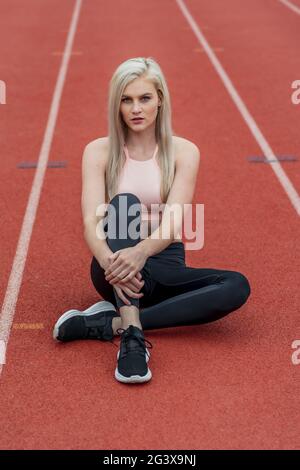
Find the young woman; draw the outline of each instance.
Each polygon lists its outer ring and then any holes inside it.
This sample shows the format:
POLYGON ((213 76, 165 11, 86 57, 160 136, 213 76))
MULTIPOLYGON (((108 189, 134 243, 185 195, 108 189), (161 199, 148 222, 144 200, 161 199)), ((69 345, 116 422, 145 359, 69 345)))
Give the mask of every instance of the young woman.
POLYGON ((165 210, 169 207, 182 207, 192 203, 197 178, 200 156, 199 148, 189 140, 177 136, 172 132, 170 98, 165 78, 157 62, 152 58, 132 58, 119 65, 110 81, 108 110, 109 124, 109 135, 90 142, 84 150, 82 164, 82 207, 85 239, 93 255, 91 265, 91 277, 94 287, 104 300, 100 301, 83 311, 69 310, 59 318, 54 328, 53 337, 60 341, 87 339, 112 340, 115 335, 120 335, 120 348, 117 355, 115 378, 122 383, 132 383, 150 381, 152 374, 148 365, 152 344, 145 339, 143 330, 205 323, 217 320, 242 306, 250 295, 250 286, 246 277, 238 271, 188 267, 185 262, 185 247, 179 233, 182 226, 182 212, 165 210))

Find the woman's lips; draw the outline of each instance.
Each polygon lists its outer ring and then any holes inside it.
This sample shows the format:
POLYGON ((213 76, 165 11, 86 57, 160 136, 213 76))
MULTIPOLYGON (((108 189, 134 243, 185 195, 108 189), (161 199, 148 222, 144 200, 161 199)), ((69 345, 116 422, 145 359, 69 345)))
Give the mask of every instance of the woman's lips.
POLYGON ((143 122, 144 119, 142 118, 138 119, 132 119, 132 122, 137 123, 143 122))

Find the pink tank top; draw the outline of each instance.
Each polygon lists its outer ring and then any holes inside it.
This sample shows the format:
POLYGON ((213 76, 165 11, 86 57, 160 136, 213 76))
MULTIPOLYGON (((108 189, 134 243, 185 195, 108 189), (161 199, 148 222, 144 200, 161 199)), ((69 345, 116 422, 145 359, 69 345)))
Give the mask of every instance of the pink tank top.
POLYGON ((159 224, 159 206, 162 202, 160 195, 161 173, 156 157, 158 150, 158 143, 156 146, 153 154, 150 159, 143 161, 132 159, 129 154, 126 144, 124 144, 124 151, 126 158, 126 160, 121 172, 118 189, 118 193, 127 192, 132 192, 139 198, 142 204, 141 225, 141 238, 146 238, 148 235, 148 226, 150 220, 151 222, 151 232, 156 229, 159 224))

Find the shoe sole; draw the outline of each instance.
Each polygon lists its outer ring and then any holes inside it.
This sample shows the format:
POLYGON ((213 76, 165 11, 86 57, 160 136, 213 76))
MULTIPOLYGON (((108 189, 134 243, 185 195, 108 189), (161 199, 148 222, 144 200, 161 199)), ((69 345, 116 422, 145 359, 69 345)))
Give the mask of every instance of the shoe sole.
POLYGON ((144 376, 137 375, 133 375, 129 377, 126 377, 119 373, 117 367, 115 370, 115 378, 119 381, 123 383, 142 383, 148 381, 152 378, 152 374, 150 369, 148 367, 148 371, 146 375, 144 376))
POLYGON ((59 336, 59 328, 63 323, 66 320, 75 316, 87 316, 91 315, 105 311, 112 310, 116 311, 116 310, 115 306, 111 303, 107 301, 101 301, 96 303, 82 312, 75 309, 70 310, 64 313, 57 321, 54 327, 53 332, 53 339, 59 342, 62 342, 56 338, 59 336))

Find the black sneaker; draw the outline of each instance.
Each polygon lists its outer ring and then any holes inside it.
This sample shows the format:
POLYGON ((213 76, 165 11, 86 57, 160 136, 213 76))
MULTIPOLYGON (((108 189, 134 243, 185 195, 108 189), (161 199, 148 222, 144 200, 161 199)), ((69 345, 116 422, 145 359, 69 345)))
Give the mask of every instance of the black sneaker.
POLYGON ((152 378, 152 374, 147 365, 147 354, 149 359, 149 355, 145 344, 146 342, 150 345, 148 347, 153 348, 152 344, 144 338, 144 334, 142 330, 136 326, 130 325, 126 330, 120 327, 117 331, 121 336, 120 349, 118 356, 117 366, 115 370, 115 378, 119 381, 125 383, 139 383, 148 381, 152 378))
POLYGON ((70 310, 64 313, 57 321, 54 327, 53 334, 53 338, 56 340, 65 342, 80 339, 93 339, 107 341, 111 341, 114 337, 112 326, 112 318, 117 316, 119 317, 115 307, 111 302, 105 301, 100 301, 83 311, 75 310, 70 310))

